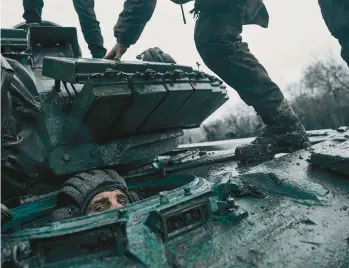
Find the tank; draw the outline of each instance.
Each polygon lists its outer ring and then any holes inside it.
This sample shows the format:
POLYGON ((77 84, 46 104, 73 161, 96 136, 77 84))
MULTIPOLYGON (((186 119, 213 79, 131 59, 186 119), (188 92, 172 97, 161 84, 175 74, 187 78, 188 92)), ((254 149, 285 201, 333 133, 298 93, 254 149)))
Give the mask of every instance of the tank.
POLYGON ((1 259, 3 267, 263 267, 349 267, 349 127, 308 132, 312 144, 311 148, 288 154, 282 154, 267 162, 250 164, 236 162, 234 152, 236 147, 253 139, 228 140, 195 144, 179 144, 178 140, 184 129, 197 127, 228 99, 225 87, 219 79, 186 66, 149 62, 117 62, 99 59, 82 59, 74 27, 61 27, 49 23, 44 27, 31 27, 25 31, 22 24, 13 29, 1 29, 2 55, 19 61, 32 71, 36 86, 32 93, 41 106, 48 135, 47 169, 57 188, 72 175, 86 170, 112 167, 124 177, 130 189, 140 195, 140 200, 123 208, 58 222, 49 222, 49 217, 56 207, 57 191, 51 191, 41 195, 22 196, 20 205, 11 209, 12 219, 2 226, 2 249, 1 259))

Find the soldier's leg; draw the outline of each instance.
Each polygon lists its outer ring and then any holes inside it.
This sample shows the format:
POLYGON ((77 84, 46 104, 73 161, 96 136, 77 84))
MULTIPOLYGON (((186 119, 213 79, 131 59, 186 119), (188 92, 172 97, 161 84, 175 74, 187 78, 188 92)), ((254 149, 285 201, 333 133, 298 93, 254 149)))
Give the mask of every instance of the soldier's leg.
POLYGON ((349 1, 345 0, 318 0, 321 10, 323 18, 328 28, 331 33, 339 42, 342 48, 341 55, 344 60, 349 67, 349 1))
POLYGON ((44 5, 43 0, 23 0, 23 4, 24 10, 23 18, 25 19, 26 23, 42 23, 41 14, 42 16, 42 10, 44 5))
POLYGON ((341 51, 341 55, 344 61, 347 63, 347 64, 349 68, 349 25, 348 27, 344 29, 340 36, 338 38, 340 44, 342 48, 341 51))
POLYGON ((253 144, 241 147, 237 149, 236 154, 240 160, 254 160, 272 157, 275 153, 296 150, 308 146, 309 142, 303 127, 300 123, 298 118, 293 112, 285 100, 283 95, 279 88, 270 78, 265 69, 250 52, 246 43, 242 42, 241 34, 243 22, 241 12, 233 7, 229 10, 225 7, 224 9, 206 10, 201 9, 195 30, 195 40, 198 51, 207 66, 224 80, 227 84, 235 89, 243 100, 249 105, 254 107, 256 111, 262 118, 264 123, 268 126, 262 135, 257 138, 253 144), (290 134, 293 138, 289 138, 290 134))
POLYGON ((73 0, 74 7, 78 15, 82 31, 86 42, 91 53, 94 58, 102 58, 106 55, 106 50, 103 45, 104 41, 101 33, 100 24, 96 17, 94 9, 94 0, 73 0))

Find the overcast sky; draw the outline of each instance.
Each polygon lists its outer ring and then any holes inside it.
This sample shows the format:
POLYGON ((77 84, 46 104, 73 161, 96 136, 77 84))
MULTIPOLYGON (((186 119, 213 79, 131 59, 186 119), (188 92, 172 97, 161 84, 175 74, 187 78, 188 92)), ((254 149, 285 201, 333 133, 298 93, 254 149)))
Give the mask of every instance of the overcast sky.
MULTIPOLYGON (((243 40, 248 42, 250 49, 265 67, 273 80, 282 88, 298 79, 303 69, 314 57, 319 58, 326 57, 330 50, 339 59, 340 48, 337 42, 329 33, 322 19, 320 10, 316 0, 264 0, 270 15, 270 24, 268 29, 264 29, 258 26, 244 26, 243 40)), ((123 59, 128 60, 134 60, 136 55, 150 47, 159 47, 167 53, 171 54, 179 64, 194 66, 197 61, 202 64, 201 69, 208 72, 196 50, 193 38, 194 27, 195 21, 189 12, 193 6, 193 2, 189 3, 184 6, 187 21, 187 25, 183 24, 180 7, 167 0, 159 0, 155 12, 137 44, 131 47, 123 59)), ((43 19, 55 22, 63 26, 74 26, 78 28, 79 41, 84 57, 91 57, 81 32, 79 22, 71 0, 44 0, 43 19)), ((115 43, 113 32, 113 27, 116 22, 124 1, 120 0, 95 0, 96 4, 95 10, 97 17, 100 22, 106 48, 109 50, 115 43)), ((22 0, 1 0, 1 28, 9 28, 23 21, 23 15, 22 0)), ((240 101, 239 96, 230 89, 230 101, 216 115, 220 114, 240 101)))

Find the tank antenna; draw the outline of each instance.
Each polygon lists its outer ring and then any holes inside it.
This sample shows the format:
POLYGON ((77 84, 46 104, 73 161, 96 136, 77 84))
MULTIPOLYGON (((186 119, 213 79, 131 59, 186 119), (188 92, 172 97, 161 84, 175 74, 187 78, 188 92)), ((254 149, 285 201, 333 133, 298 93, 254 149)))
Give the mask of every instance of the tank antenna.
POLYGON ((186 24, 186 20, 184 12, 183 6, 184 5, 180 4, 182 15, 184 24, 186 24))

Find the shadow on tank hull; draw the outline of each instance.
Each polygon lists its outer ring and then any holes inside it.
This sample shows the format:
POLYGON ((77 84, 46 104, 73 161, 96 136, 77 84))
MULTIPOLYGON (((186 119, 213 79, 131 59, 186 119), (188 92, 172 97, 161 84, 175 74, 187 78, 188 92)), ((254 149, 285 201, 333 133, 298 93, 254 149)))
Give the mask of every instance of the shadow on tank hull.
MULTIPOLYGON (((349 128, 308 132, 313 146, 309 149, 278 157, 268 162, 251 165, 238 164, 234 159, 234 147, 249 140, 225 141, 177 146, 176 137, 182 134, 182 129, 197 126, 227 99, 220 82, 207 76, 193 72, 190 67, 147 63, 116 63, 104 60, 76 59, 71 54, 64 57, 38 57, 38 68, 30 61, 36 79, 38 98, 44 115, 49 138, 48 166, 56 179, 62 181, 71 174, 85 170, 112 166, 122 173, 130 189, 140 194, 141 200, 119 209, 59 222, 50 222, 50 214, 56 207, 56 193, 22 198, 22 205, 12 210, 13 220, 2 226, 2 263, 4 267, 22 266, 33 267, 83 266, 104 267, 120 266, 125 267, 319 267, 345 267, 349 265, 349 211, 348 150, 349 128), (116 103, 123 107, 116 116, 108 107, 116 103), (160 113, 169 115, 161 124, 156 123, 160 113), (101 122, 110 124, 107 128, 98 120, 100 113, 109 119, 101 122), (200 106, 215 103, 203 111, 200 106), (188 115, 189 110, 197 111, 196 116, 188 115), (141 106, 145 100, 152 108, 141 106)), ((74 53, 71 43, 69 49, 60 51, 74 53)))

